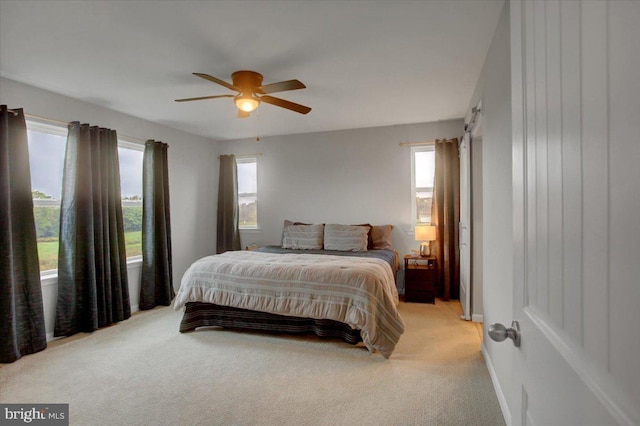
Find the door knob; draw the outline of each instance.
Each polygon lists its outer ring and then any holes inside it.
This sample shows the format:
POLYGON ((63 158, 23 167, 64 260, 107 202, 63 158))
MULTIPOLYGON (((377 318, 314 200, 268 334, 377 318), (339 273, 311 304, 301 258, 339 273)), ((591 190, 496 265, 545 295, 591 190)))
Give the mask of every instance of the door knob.
POLYGON ((519 347, 521 342, 519 322, 513 321, 510 328, 506 328, 503 324, 499 323, 494 323, 489 326, 488 333, 491 339, 497 342, 501 342, 508 338, 512 339, 514 346, 519 347))

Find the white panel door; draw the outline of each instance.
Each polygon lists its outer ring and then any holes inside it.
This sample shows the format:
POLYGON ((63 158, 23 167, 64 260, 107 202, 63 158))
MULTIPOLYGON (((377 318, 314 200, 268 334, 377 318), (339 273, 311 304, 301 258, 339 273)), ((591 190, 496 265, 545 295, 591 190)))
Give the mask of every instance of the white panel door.
POLYGON ((521 323, 521 347, 513 348, 514 388, 518 395, 510 408, 513 425, 640 425, 640 214, 640 1, 528 1, 512 0, 511 9, 514 241, 514 319, 521 323))
POLYGON ((471 271, 471 255, 470 238, 471 232, 470 215, 471 203, 470 194, 471 190, 470 175, 469 141, 470 135, 466 132, 459 146, 460 166, 460 222, 459 226, 460 266, 460 300, 463 312, 462 318, 466 320, 471 320, 471 300, 472 294, 471 271))

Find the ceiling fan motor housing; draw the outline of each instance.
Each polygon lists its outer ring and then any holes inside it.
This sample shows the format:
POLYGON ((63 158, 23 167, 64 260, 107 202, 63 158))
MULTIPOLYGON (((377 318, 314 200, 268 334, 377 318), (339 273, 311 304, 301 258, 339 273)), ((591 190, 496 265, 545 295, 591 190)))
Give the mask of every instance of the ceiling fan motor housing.
POLYGON ((247 91, 251 93, 256 91, 256 89, 262 86, 263 77, 261 74, 254 71, 242 70, 232 73, 232 77, 233 85, 240 89, 243 92, 247 91))

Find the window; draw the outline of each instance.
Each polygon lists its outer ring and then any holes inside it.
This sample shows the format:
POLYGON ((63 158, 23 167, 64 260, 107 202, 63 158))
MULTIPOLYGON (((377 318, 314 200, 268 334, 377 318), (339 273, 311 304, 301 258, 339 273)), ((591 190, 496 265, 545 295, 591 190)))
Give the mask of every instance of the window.
POLYGON ((431 224, 431 210, 433 195, 433 190, 435 171, 435 152, 433 146, 421 146, 419 147, 412 147, 411 153, 412 159, 412 197, 413 201, 412 210, 412 222, 413 226, 427 224, 431 224))
POLYGON ((239 229, 258 229, 257 210, 257 157, 243 157, 236 159, 237 166, 238 186, 239 222, 239 229))
POLYGON ((37 246, 41 273, 50 274, 57 270, 60 207, 67 129, 62 127, 47 125, 27 120, 27 131, 32 193, 34 208, 34 216, 36 228, 37 246))
MULTIPOLYGON (((27 129, 32 192, 40 270, 43 276, 55 274, 58 261, 60 205, 61 199, 64 161, 67 135, 68 131, 66 127, 50 125, 28 120, 27 129)), ((119 158, 123 215, 127 258, 141 256, 142 252, 141 242, 142 216, 142 164, 144 145, 119 140, 119 158)))
POLYGON ((137 257, 142 256, 142 178, 144 145, 120 140, 118 150, 120 173, 123 219, 126 245, 125 249, 127 258, 137 257))

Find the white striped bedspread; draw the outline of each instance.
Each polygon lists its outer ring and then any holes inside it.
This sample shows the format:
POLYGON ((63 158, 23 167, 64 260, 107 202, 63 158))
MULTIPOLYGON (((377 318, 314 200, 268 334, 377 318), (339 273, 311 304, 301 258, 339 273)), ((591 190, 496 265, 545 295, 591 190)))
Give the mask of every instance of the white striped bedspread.
POLYGON ((343 256, 304 254, 279 254, 250 251, 232 251, 222 254, 205 257, 193 263, 183 276, 173 309, 179 310, 188 302, 201 302, 290 316, 341 321, 360 331, 364 343, 371 352, 378 351, 386 358, 390 357, 405 327, 397 309, 399 299, 390 265, 381 259, 343 256))

